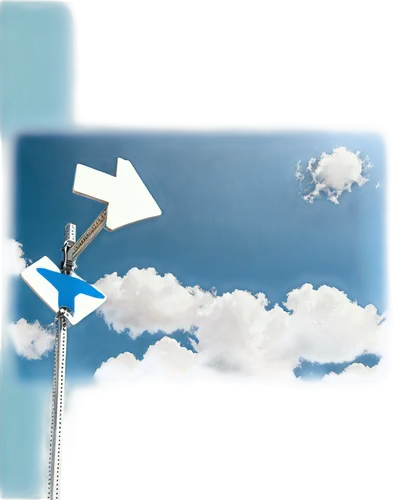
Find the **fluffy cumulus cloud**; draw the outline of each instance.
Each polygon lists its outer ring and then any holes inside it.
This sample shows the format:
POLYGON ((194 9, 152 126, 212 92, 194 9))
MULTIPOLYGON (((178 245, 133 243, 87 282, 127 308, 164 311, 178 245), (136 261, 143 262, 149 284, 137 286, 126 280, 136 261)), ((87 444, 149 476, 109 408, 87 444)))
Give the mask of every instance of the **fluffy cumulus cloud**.
POLYGON ((378 353, 380 349, 380 326, 382 319, 373 305, 368 305, 364 308, 349 300, 345 293, 329 286, 322 286, 316 290, 308 283, 289 293, 285 305, 291 312, 291 341, 296 352, 306 359, 321 363, 350 361, 363 352, 378 353))
POLYGON ((348 298, 344 292, 328 286, 322 286, 315 290, 309 283, 290 292, 284 304, 271 306, 263 293, 253 294, 247 291, 237 290, 222 295, 202 290, 198 287, 185 287, 172 275, 161 276, 153 269, 140 269, 133 268, 123 278, 114 273, 99 280, 96 285, 107 295, 108 300, 101 308, 100 313, 108 325, 118 332, 127 330, 133 338, 145 331, 161 331, 169 334, 177 330, 185 330, 195 333, 199 343, 193 343, 196 354, 187 351, 174 341, 168 339, 150 348, 148 356, 140 363, 126 355, 122 358, 112 359, 100 369, 105 373, 128 363, 131 371, 137 370, 140 364, 155 366, 165 359, 181 359, 183 351, 189 353, 185 367, 195 366, 225 373, 239 373, 293 377, 293 370, 302 358, 318 363, 337 362, 349 362, 362 353, 380 354, 382 331, 382 318, 372 304, 362 307, 348 298), (150 364, 151 359, 159 361, 150 364))
POLYGON ((13 239, 8 239, 5 244, 5 261, 6 263, 4 267, 6 273, 11 276, 17 276, 24 270, 27 265, 27 261, 24 257, 24 253, 22 248, 22 244, 13 239))
POLYGON ((353 185, 356 184, 361 187, 368 181, 366 174, 371 165, 368 158, 362 158, 359 151, 355 153, 342 146, 334 149, 332 154, 324 153, 318 158, 311 158, 308 162, 307 168, 303 170, 299 161, 296 171, 296 178, 301 182, 309 178, 311 189, 304 195, 304 199, 311 203, 322 193, 326 195, 327 199, 337 205, 341 196, 344 191, 350 192, 353 185))
POLYGON ((158 275, 154 268, 142 269, 132 268, 123 278, 114 273, 99 280, 96 284, 106 296, 107 300, 101 308, 101 312, 107 324, 119 333, 128 329, 131 336, 136 337, 146 330, 152 333, 162 330, 166 333, 171 333, 179 329, 190 330, 194 318, 199 306, 210 294, 204 292, 198 287, 182 287, 173 274, 158 275))
POLYGON ((31 324, 22 318, 16 323, 8 325, 8 333, 11 340, 17 353, 22 356, 28 359, 33 360, 39 359, 53 348, 54 336, 52 332, 44 328, 36 321, 31 324))
POLYGON ((387 379, 390 373, 390 367, 389 356, 381 359, 377 365, 371 367, 363 365, 362 363, 353 363, 340 373, 331 372, 323 378, 324 387, 334 389, 365 389, 377 386, 387 379))
POLYGON ((185 373, 196 367, 196 354, 193 352, 179 345, 177 341, 168 337, 164 337, 155 344, 149 347, 142 361, 138 361, 132 353, 126 352, 121 354, 114 358, 110 358, 99 367, 94 375, 97 381, 106 381, 110 380, 149 377, 162 375, 168 377, 185 373))

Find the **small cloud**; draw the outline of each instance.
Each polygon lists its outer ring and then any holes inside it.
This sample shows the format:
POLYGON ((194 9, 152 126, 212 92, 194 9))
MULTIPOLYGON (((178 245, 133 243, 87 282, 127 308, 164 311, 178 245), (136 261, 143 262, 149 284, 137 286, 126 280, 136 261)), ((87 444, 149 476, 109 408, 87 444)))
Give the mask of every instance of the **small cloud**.
POLYGON ((303 181, 305 177, 303 173, 301 171, 301 160, 299 160, 297 164, 296 171, 295 175, 297 180, 299 180, 301 182, 303 181))
POLYGON ((50 350, 52 349, 54 342, 54 334, 40 325, 38 321, 36 321, 32 324, 22 318, 16 323, 10 324, 8 327, 8 334, 12 342, 17 353, 22 356, 33 361, 39 359, 50 350))
POLYGON ((322 379, 322 382, 325 388, 334 389, 366 389, 377 386, 386 380, 390 373, 390 361, 389 356, 381 359, 377 365, 371 367, 363 365, 362 363, 353 363, 340 373, 331 372, 322 379))
POLYGON ((100 382, 141 377, 157 376, 168 377, 185 373, 190 369, 195 366, 198 355, 183 347, 175 340, 168 337, 164 337, 153 345, 149 347, 142 361, 139 361, 132 353, 126 352, 114 358, 110 358, 100 366, 95 373, 95 378, 100 382))
POLYGON ((27 267, 28 263, 27 259, 24 258, 24 252, 22 248, 22 244, 13 239, 8 239, 5 245, 6 259, 6 263, 5 270, 9 276, 17 276, 27 267))
POLYGON ((361 187, 368 181, 367 172, 372 166, 368 157, 361 158, 359 150, 355 153, 343 146, 334 149, 331 154, 323 152, 319 159, 315 158, 310 159, 305 170, 301 168, 300 161, 297 165, 295 176, 298 180, 302 181, 308 177, 311 190, 303 195, 304 200, 313 203, 315 198, 319 197, 321 193, 325 194, 328 200, 337 205, 340 198, 344 191, 351 192, 352 185, 356 184, 361 187))

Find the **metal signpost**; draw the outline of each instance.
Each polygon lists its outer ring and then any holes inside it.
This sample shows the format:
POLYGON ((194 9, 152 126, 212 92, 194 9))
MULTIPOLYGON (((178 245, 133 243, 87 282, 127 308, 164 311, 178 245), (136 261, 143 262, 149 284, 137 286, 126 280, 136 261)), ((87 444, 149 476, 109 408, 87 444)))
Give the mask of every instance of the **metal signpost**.
POLYGON ((21 277, 31 288, 56 314, 57 330, 55 338, 52 401, 48 487, 48 500, 56 500, 60 498, 61 453, 62 429, 68 324, 75 325, 96 309, 107 299, 97 288, 89 284, 75 274, 76 260, 100 232, 104 228, 112 231, 125 225, 161 215, 160 209, 130 162, 118 157, 117 172, 115 177, 80 164, 77 165, 73 189, 74 193, 107 203, 106 207, 76 242, 76 226, 70 222, 66 225, 64 234, 63 259, 59 269, 48 257, 43 257, 22 272, 21 277))

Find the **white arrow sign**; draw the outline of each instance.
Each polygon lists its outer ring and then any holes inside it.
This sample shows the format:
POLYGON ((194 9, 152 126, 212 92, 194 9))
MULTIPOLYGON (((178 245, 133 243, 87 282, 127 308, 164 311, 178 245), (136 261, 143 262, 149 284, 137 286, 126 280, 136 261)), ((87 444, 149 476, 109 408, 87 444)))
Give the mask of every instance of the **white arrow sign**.
POLYGON ((161 210, 137 173, 130 161, 118 157, 116 177, 94 169, 81 164, 77 164, 73 192, 102 202, 108 203, 106 228, 111 231, 123 226, 142 220, 154 217, 161 215, 161 210))

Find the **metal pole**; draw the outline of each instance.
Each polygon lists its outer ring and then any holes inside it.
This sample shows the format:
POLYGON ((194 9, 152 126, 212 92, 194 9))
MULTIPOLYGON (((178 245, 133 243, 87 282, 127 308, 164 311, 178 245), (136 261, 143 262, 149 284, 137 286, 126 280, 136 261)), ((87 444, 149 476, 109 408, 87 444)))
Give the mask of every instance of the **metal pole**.
MULTIPOLYGON (((54 344, 53 388, 52 401, 52 408, 50 438, 48 491, 47 500, 61 500, 64 496, 64 434, 65 422, 64 417, 65 395, 65 378, 67 351, 67 319, 65 316, 65 309, 61 308, 58 312, 57 316, 58 320, 58 327, 54 344)), ((68 275, 70 271, 66 265, 67 261, 67 252, 75 242, 75 224, 68 223, 65 227, 64 234, 64 245, 62 249, 64 254, 64 259, 61 265, 61 272, 68 275)))
POLYGON ((62 422, 63 410, 66 358, 67 338, 67 320, 65 316, 65 310, 61 309, 57 316, 58 327, 55 339, 54 356, 53 386, 52 395, 52 412, 51 423, 50 446, 49 468, 48 491, 48 500, 58 500, 60 496, 61 455, 62 422))
MULTIPOLYGON (((60 496, 61 458, 62 424, 64 396, 67 338, 67 321, 68 311, 62 307, 57 315, 57 332, 55 337, 54 356, 52 400, 52 409, 50 439, 49 474, 48 481, 48 500, 59 500, 60 496)), ((74 224, 68 223, 65 228, 64 239, 64 244, 62 249, 64 256, 61 265, 61 273, 69 274, 75 269, 75 262, 78 257, 101 231, 105 227, 107 216, 107 206, 104 209, 80 238, 76 243, 75 240, 75 233, 76 229, 74 224)))

